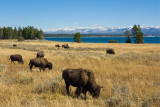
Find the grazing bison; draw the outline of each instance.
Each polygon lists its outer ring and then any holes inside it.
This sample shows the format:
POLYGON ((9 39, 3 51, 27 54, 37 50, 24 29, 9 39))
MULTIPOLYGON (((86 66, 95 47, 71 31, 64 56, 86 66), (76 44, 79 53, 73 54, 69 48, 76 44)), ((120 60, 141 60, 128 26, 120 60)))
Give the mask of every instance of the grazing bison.
POLYGON ((40 57, 44 57, 44 51, 40 51, 42 52, 38 52, 36 57, 39 58, 40 57))
POLYGON ((60 48, 60 45, 58 44, 54 46, 60 48))
POLYGON ((17 54, 13 54, 15 55, 11 55, 9 61, 11 58, 11 64, 13 62, 14 64, 14 61, 19 61, 17 62, 23 64, 24 62, 21 55, 17 54))
POLYGON ((47 62, 49 61, 45 58, 33 58, 35 59, 31 59, 29 65, 30 65, 30 69, 32 72, 32 67, 35 66, 35 67, 39 67, 41 73, 41 69, 43 69, 44 72, 46 67, 47 68, 50 70, 52 69, 52 63, 51 62, 47 62))
POLYGON ((64 44, 63 43, 62 48, 68 48, 66 49, 70 48, 68 44, 64 44))
POLYGON ((112 49, 107 49, 106 52, 106 54, 115 54, 114 50, 112 49))
POLYGON ((13 44, 13 47, 16 47, 17 45, 18 44, 13 44))
POLYGON ((97 86, 95 79, 94 74, 92 71, 80 68, 81 69, 67 69, 63 70, 62 76, 65 82, 66 86, 67 93, 68 95, 70 94, 69 90, 69 86, 71 85, 78 88, 76 89, 75 93, 77 96, 78 97, 80 96, 81 92, 85 95, 85 99, 86 97, 86 92, 89 91, 92 96, 93 97, 98 98, 100 94, 100 91, 102 87, 101 88, 98 84, 97 86))

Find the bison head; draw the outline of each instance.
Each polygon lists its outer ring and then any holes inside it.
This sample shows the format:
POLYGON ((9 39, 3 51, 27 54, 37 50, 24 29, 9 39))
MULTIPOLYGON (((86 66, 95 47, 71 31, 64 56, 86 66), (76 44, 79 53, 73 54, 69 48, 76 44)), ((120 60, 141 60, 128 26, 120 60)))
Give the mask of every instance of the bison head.
POLYGON ((47 67, 50 71, 52 68, 52 63, 50 62, 48 62, 46 66, 46 69, 47 67))
POLYGON ((22 60, 18 61, 18 63, 24 64, 24 62, 25 61, 22 60))
POLYGON ((92 96, 95 98, 98 98, 100 94, 101 89, 102 87, 98 85, 97 85, 94 87, 93 88, 92 96))

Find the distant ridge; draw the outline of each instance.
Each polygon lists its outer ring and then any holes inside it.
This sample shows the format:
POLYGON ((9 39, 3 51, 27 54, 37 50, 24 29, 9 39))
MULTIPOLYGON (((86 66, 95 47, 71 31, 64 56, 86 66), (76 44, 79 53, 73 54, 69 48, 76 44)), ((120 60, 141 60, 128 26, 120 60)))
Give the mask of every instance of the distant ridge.
MULTIPOLYGON (((130 30, 133 28, 131 27, 116 27, 112 28, 108 27, 89 27, 91 28, 87 27, 75 27, 77 28, 72 28, 56 29, 44 30, 44 33, 47 34, 75 34, 76 32, 80 32, 82 34, 113 34, 111 35, 119 34, 121 35, 125 32, 123 31, 130 30)), ((144 34, 145 35, 149 35, 160 36, 160 27, 149 27, 141 26, 141 29, 144 34)))

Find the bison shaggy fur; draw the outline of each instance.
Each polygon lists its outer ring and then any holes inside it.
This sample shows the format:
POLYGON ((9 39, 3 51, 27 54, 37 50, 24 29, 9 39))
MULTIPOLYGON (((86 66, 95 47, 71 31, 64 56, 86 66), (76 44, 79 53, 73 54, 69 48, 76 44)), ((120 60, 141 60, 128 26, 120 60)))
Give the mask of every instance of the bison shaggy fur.
POLYGON ((60 48, 60 45, 58 44, 54 46, 60 48))
POLYGON ((44 57, 44 51, 40 51, 42 52, 38 52, 36 57, 39 58, 40 57, 44 57))
POLYGON ((19 54, 15 54, 10 56, 11 64, 13 62, 14 64, 14 61, 19 61, 17 62, 23 64, 24 62, 21 55, 19 54))
POLYGON ((78 88, 76 89, 75 93, 77 96, 78 98, 82 92, 85 96, 86 99, 86 94, 88 90, 92 96, 93 97, 98 98, 100 94, 101 87, 100 86, 96 84, 95 77, 93 71, 80 68, 78 69, 67 69, 63 70, 62 76, 65 82, 66 86, 67 94, 70 95, 69 88, 70 84, 71 85, 78 88))
POLYGON ((106 52, 106 54, 115 54, 114 50, 112 49, 107 49, 106 52))
POLYGON ((30 67, 31 72, 32 71, 32 67, 35 66, 35 67, 39 67, 40 71, 41 71, 42 68, 44 72, 46 67, 47 68, 50 70, 52 69, 52 63, 51 62, 47 62, 49 61, 45 58, 33 58, 35 59, 31 59, 29 63, 30 67))
POLYGON ((18 44, 13 44, 13 47, 16 47, 17 45, 18 44))
POLYGON ((70 48, 68 44, 64 44, 63 43, 62 48, 70 48))

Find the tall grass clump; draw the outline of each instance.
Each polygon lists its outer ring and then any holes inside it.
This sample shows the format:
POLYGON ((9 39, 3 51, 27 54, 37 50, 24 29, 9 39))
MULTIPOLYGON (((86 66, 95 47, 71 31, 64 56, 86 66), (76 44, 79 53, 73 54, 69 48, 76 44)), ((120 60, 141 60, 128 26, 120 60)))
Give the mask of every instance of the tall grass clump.
POLYGON ((151 107, 152 106, 152 102, 153 102, 152 98, 148 98, 144 100, 142 104, 142 107, 151 107))
POLYGON ((62 88, 61 81, 62 83, 62 78, 58 76, 54 76, 56 77, 53 77, 44 81, 40 81, 35 87, 35 93, 42 93, 51 92, 52 93, 61 92, 62 88))

